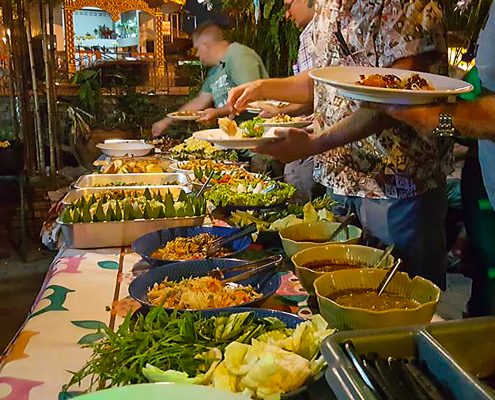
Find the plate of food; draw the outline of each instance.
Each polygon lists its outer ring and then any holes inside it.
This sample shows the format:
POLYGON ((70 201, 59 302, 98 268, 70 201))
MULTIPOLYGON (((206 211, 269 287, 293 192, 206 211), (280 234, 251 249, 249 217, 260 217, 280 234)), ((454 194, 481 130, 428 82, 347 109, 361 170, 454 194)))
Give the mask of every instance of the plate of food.
POLYGON ((237 152, 233 151, 226 151, 214 145, 207 141, 198 139, 194 137, 189 137, 181 143, 171 148, 170 149, 170 156, 175 161, 194 160, 194 159, 238 162, 238 157, 237 152))
POLYGON ((268 209, 284 205, 295 193, 296 189, 292 185, 276 181, 265 180, 261 180, 253 182, 244 180, 229 184, 216 185, 205 192, 205 197, 217 207, 221 207, 230 210, 243 210, 268 209))
POLYGON ((207 259, 183 261, 167 264, 154 268, 134 279, 129 286, 129 295, 145 307, 160 306, 170 311, 177 310, 189 310, 226 309, 257 304, 274 294, 280 285, 280 277, 273 269, 233 282, 226 282, 210 274, 215 270, 220 270, 226 280, 247 271, 237 272, 234 268, 249 263, 243 260, 227 258, 211 258, 207 259))
POLYGON ((311 120, 307 120, 301 117, 293 117, 286 114, 278 114, 270 118, 265 119, 263 123, 264 127, 277 127, 298 128, 302 128, 308 126, 313 122, 311 120))
MULTIPOLYGON (((289 398, 312 386, 326 369, 326 363, 320 351, 322 340, 334 332, 320 315, 315 315, 311 320, 305 321, 296 315, 280 311, 257 308, 235 308, 228 311, 209 311, 176 313, 168 314, 166 310, 156 307, 146 314, 138 313, 133 316, 129 315, 114 333, 104 325, 101 340, 86 346, 92 353, 83 367, 73 374, 67 386, 68 390, 80 390, 81 382, 89 382, 90 390, 98 390, 98 383, 105 379, 105 387, 136 387, 138 382, 174 382, 184 390, 157 396, 152 393, 134 391, 134 397, 117 397, 121 399, 182 399, 195 400, 199 397, 188 394, 185 389, 191 382, 209 387, 221 387, 254 400, 264 399, 289 398), (164 356, 164 347, 167 353, 174 356, 164 356), (115 373, 123 370, 127 373, 115 373)), ((216 393, 214 398, 231 400, 228 394, 216 393)), ((206 391, 200 395, 205 400, 212 399, 206 391)))
POLYGON ((174 120, 183 121, 193 121, 197 120, 200 116, 200 112, 187 110, 182 110, 184 111, 179 111, 168 113, 167 116, 168 117, 174 120))
MULTIPOLYGON (((202 227, 180 227, 165 229, 149 233, 139 238, 131 244, 132 250, 142 256, 150 265, 155 266, 181 261, 207 258, 206 253, 206 249, 211 245, 214 240, 239 232, 240 228, 226 227, 202 227)), ((230 244, 222 248, 214 257, 218 258, 230 257, 247 249, 252 242, 252 237, 248 235, 235 240, 230 244)))
POLYGON ((141 141, 121 141, 117 142, 105 143, 100 143, 96 145, 103 153, 111 157, 125 157, 123 156, 135 157, 144 156, 151 152, 154 148, 154 146, 150 144, 145 143, 141 141))
POLYGON ((344 96, 351 99, 370 102, 405 105, 431 103, 439 99, 454 96, 472 91, 474 86, 466 82, 444 76, 408 70, 388 68, 360 67, 329 67, 313 69, 309 74, 311 78, 319 82, 333 86, 344 96))
POLYGON ((275 142, 280 139, 274 135, 274 128, 266 128, 263 124, 264 120, 258 116, 250 120, 243 122, 239 125, 233 120, 226 118, 221 118, 218 120, 219 128, 199 131, 192 134, 195 138, 207 141, 216 145, 216 146, 228 149, 253 149, 261 145, 275 142))

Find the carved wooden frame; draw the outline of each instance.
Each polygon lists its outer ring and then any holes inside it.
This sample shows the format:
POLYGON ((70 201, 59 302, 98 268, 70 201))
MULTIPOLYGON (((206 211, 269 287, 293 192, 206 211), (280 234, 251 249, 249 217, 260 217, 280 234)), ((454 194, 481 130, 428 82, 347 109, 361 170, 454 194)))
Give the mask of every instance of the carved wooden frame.
MULTIPOLYGON (((151 8, 146 1, 142 0, 64 0, 65 39, 65 43, 68 71, 70 75, 76 73, 75 44, 75 39, 73 15, 74 11, 86 7, 97 7, 110 13, 113 20, 115 21, 119 19, 121 13, 133 10, 141 10, 146 12, 153 16, 155 21, 155 39, 154 56, 157 74, 163 76, 165 72, 165 62, 163 40, 157 40, 163 38, 164 28, 163 30, 164 15, 160 8, 151 8)), ((186 0, 170 0, 179 4, 184 4, 186 0)))

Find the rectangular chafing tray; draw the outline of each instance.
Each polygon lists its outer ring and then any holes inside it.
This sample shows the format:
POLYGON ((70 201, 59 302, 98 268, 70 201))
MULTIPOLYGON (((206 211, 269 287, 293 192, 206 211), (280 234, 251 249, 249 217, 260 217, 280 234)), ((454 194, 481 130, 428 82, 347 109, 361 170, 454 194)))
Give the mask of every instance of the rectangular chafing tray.
POLYGON ((81 176, 74 184, 75 189, 102 187, 109 189, 134 187, 139 188, 145 186, 167 186, 171 185, 171 181, 175 185, 187 186, 189 183, 186 175, 179 173, 133 173, 129 174, 91 174, 81 176), (127 184, 124 186, 103 186, 113 182, 120 182, 127 184), (138 183, 138 185, 129 186, 133 183, 138 183))

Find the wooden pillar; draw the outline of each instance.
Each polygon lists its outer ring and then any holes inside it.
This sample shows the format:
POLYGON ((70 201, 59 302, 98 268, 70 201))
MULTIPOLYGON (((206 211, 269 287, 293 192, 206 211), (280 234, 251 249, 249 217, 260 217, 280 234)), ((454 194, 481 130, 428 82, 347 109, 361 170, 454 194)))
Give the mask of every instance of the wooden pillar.
POLYGON ((160 76, 165 76, 165 61, 164 52, 163 29, 164 16, 161 12, 155 14, 155 40, 154 53, 157 75, 160 76))
POLYGON ((68 6, 67 1, 65 1, 64 10, 65 39, 66 57, 69 75, 75 74, 76 70, 75 47, 75 40, 73 16, 73 11, 72 7, 68 6))

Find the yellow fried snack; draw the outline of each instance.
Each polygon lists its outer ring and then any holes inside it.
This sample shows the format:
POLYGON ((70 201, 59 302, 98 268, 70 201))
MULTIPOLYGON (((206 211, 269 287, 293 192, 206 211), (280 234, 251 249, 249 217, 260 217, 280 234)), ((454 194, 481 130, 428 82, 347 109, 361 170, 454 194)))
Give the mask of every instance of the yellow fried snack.
POLYGON ((221 130, 228 134, 230 136, 235 136, 238 130, 238 127, 236 122, 226 117, 222 118, 218 118, 218 124, 221 130))

